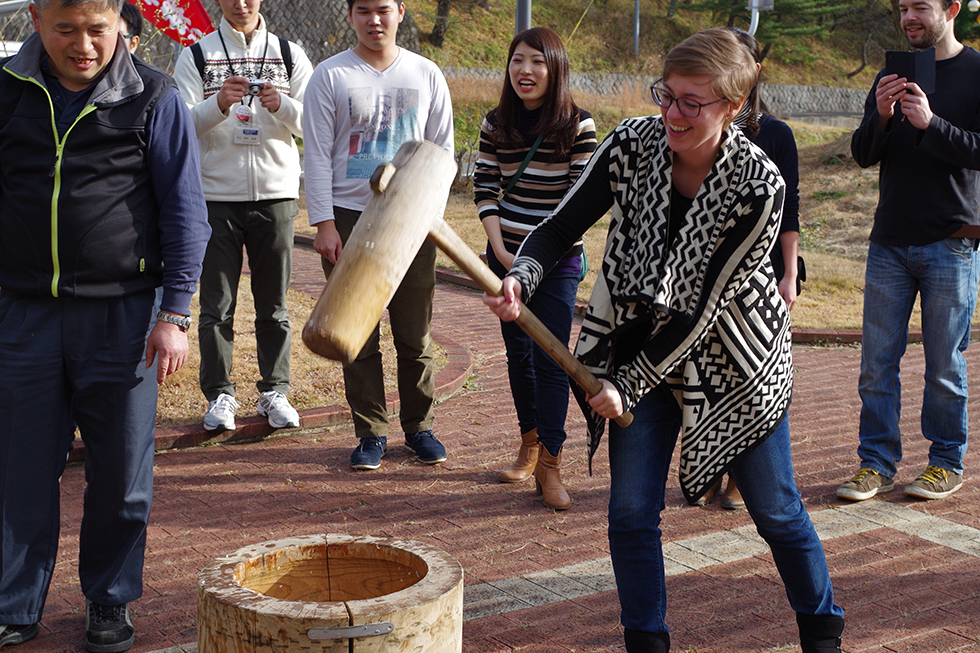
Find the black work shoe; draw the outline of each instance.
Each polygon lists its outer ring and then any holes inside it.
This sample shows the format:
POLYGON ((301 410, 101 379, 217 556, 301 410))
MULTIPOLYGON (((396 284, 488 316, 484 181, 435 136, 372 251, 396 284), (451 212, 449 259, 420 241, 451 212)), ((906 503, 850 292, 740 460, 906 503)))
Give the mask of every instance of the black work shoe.
POLYGON ((801 647, 801 653, 841 653, 842 635, 844 628, 844 618, 833 615, 814 615, 797 613, 797 621, 800 635, 801 647))
POLYGON ((427 464, 437 464, 445 461, 447 458, 445 447, 436 439, 431 430, 426 430, 413 434, 405 433, 405 446, 407 450, 413 453, 418 461, 427 464))
POLYGON ((134 628, 129 616, 128 604, 124 604, 109 606, 96 603, 87 600, 85 648, 91 653, 120 653, 127 650, 133 645, 135 637, 134 628))
POLYGON ((37 635, 39 631, 39 624, 18 625, 0 625, 0 648, 6 646, 19 644, 28 641, 37 635))

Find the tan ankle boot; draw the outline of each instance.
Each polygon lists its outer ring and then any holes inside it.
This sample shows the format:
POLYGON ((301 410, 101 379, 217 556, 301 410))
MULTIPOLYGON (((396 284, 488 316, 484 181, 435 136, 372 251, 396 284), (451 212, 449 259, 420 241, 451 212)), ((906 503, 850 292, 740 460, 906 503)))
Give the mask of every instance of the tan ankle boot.
POLYGON ((709 488, 702 496, 697 499, 687 502, 693 506, 704 506, 710 503, 719 493, 721 488, 721 484, 723 479, 719 479, 716 483, 709 488))
POLYGON ((537 429, 535 428, 521 436, 522 442, 515 463, 509 468, 499 473, 498 478, 501 483, 512 483, 524 481, 532 475, 538 460, 540 447, 537 441, 537 429))
POLYGON ((570 507, 571 502, 570 498, 562 484, 560 474, 562 453, 560 450, 557 457, 551 455, 544 446, 541 446, 537 465, 534 471, 537 494, 542 495, 546 506, 556 510, 564 510, 570 507))
POLYGON ((725 509, 730 510, 741 510, 745 508, 745 504, 740 492, 737 487, 735 479, 729 474, 727 485, 720 505, 725 509))

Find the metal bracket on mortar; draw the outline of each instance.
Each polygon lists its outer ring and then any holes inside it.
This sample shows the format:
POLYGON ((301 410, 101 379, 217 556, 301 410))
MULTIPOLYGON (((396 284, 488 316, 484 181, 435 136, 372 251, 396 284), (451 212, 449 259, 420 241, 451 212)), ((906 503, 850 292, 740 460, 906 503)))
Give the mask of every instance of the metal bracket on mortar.
POLYGON ((308 630, 308 635, 311 640, 332 640, 376 636, 391 633, 394 629, 394 624, 391 622, 382 622, 374 624, 367 624, 359 626, 337 627, 330 627, 312 628, 308 630))

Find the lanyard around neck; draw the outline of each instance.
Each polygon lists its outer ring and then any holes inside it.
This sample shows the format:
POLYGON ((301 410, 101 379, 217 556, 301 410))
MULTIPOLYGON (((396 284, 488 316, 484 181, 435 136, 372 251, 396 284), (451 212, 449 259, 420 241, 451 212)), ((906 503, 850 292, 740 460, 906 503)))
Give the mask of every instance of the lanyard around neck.
MULTIPOLYGON (((229 52, 220 29, 220 27, 217 31, 224 51, 226 55, 227 64, 232 76, 237 75, 232 63, 229 52)), ((256 77, 261 80, 268 51, 269 43, 269 33, 266 29, 266 36, 263 54, 258 73, 256 77)), ((246 41, 245 60, 248 61, 248 44, 246 41)), ((249 95, 247 105, 251 105, 253 96, 249 95)), ((243 97, 242 104, 246 103, 243 97)))

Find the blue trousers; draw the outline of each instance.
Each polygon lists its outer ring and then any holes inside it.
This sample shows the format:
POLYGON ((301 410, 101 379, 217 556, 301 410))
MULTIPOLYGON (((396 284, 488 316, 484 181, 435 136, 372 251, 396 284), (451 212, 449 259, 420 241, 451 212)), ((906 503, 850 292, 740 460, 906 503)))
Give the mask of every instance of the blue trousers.
POLYGON ((155 322, 157 295, 152 291, 120 299, 35 298, 0 291, 0 515, 0 624, 28 624, 40 621, 56 558, 60 525, 60 480, 77 426, 86 448, 84 508, 80 534, 79 575, 82 593, 91 601, 113 605, 140 598, 146 530, 152 496, 153 448, 157 394, 156 365, 145 368, 145 338, 155 322))
MULTIPOLYGON (((634 422, 625 429, 611 422, 609 438, 611 485, 609 508, 609 538, 611 555, 622 610, 621 621, 625 628, 652 633, 668 632, 665 618, 667 603, 660 522, 665 505, 665 488, 672 454, 680 428, 681 411, 673 397, 662 385, 643 397, 632 410, 634 422)), ((796 487, 792 467, 788 421, 784 420, 774 433, 762 444, 739 460, 731 470, 759 533, 770 547, 792 608, 798 613, 843 616, 843 610, 834 603, 833 590, 823 549, 796 487)))
MULTIPOLYGON (((569 397, 569 382, 566 372, 515 323, 501 321, 501 330, 506 349, 509 379, 521 435, 537 428, 538 440, 552 455, 557 456, 566 438, 565 426, 569 397)), ((550 275, 545 276, 526 305, 555 336, 561 342, 567 346, 570 337, 578 280, 574 275, 550 275)), ((490 258, 488 267, 502 278, 507 272, 495 258, 490 258)))
POLYGON ((909 320, 917 294, 921 299, 923 343, 926 365, 921 417, 921 432, 930 443, 928 464, 962 474, 968 438, 968 399, 967 366, 964 354, 969 344, 972 317, 977 301, 980 260, 971 239, 951 238, 924 246, 910 247, 884 246, 871 242, 868 252, 864 301, 861 372, 858 389, 862 400, 858 452, 862 465, 893 479, 903 455, 900 429, 901 397, 900 362, 906 350, 909 320))

